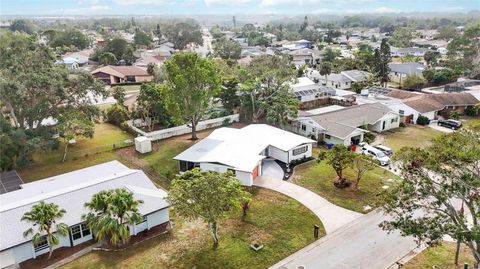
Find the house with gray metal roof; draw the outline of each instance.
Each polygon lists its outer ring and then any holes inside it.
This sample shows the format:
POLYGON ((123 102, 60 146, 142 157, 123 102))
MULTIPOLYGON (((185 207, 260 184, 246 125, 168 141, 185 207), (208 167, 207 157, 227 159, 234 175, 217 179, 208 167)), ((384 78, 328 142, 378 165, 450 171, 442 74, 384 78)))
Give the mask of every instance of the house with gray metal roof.
POLYGON ((92 233, 82 219, 82 215, 88 213, 84 206, 85 203, 90 201, 93 195, 101 191, 122 188, 132 193, 135 199, 144 201, 139 207, 139 213, 143 215, 143 221, 129 226, 130 233, 134 235, 162 224, 169 223, 168 204, 165 199, 166 192, 156 187, 143 171, 131 169, 117 161, 112 161, 71 172, 20 185, 20 189, 0 194, 0 230, 3 234, 0 238, 0 268, 13 266, 29 259, 33 259, 49 251, 49 243, 46 239, 37 244, 32 244, 32 235, 24 237, 23 233, 33 225, 20 219, 27 212, 31 210, 32 206, 42 201, 55 204, 67 211, 58 222, 68 225, 69 231, 67 236, 59 236, 59 244, 54 248, 72 247, 92 239, 92 233))
POLYGON ((364 134, 369 131, 381 132, 399 127, 400 121, 400 114, 379 103, 372 103, 342 108, 335 107, 331 109, 315 110, 308 111, 292 121, 291 130, 297 133, 311 138, 320 142, 324 142, 328 144, 342 144, 346 146, 362 142, 364 134))

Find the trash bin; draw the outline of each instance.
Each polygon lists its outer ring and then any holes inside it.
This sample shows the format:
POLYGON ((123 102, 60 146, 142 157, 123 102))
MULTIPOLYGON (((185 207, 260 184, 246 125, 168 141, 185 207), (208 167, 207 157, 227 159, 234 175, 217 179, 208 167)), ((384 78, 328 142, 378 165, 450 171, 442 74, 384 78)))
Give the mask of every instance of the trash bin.
POLYGON ((331 143, 329 143, 328 145, 327 143, 327 148, 330 149, 335 145, 331 143))

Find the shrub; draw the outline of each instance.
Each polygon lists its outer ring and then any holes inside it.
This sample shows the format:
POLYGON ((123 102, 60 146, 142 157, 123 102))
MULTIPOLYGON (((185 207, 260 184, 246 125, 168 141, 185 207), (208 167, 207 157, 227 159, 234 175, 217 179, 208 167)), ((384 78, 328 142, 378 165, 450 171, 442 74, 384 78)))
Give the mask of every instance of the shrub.
POLYGON ((449 113, 449 117, 452 119, 458 120, 460 117, 460 115, 458 111, 452 111, 449 113))
POLYGON ((419 116, 417 119, 416 123, 420 125, 427 125, 431 122, 430 121, 427 117, 423 116, 419 116))
POLYGON ((477 115, 477 111, 474 106, 467 106, 465 110, 465 115, 468 116, 475 116, 477 115))
POLYGON ((375 135, 375 134, 371 132, 368 132, 364 134, 364 141, 368 143, 368 144, 372 144, 370 143, 374 142, 376 136, 375 135))
POLYGON ((406 127, 406 124, 404 122, 400 122, 399 127, 406 127))
POLYGON ((230 118, 225 118, 223 121, 223 126, 227 126, 231 124, 231 122, 230 118))
POLYGON ((112 106, 107 110, 107 120, 108 122, 120 127, 123 123, 129 119, 129 113, 126 107, 116 104, 112 106))

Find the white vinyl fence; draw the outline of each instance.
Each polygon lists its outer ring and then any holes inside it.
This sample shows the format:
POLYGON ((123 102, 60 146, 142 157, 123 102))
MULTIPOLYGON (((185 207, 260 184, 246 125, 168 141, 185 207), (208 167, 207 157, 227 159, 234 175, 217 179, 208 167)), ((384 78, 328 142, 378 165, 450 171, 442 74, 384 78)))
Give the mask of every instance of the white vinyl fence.
MULTIPOLYGON (((133 130, 139 135, 148 137, 152 141, 164 139, 189 133, 192 131, 191 127, 184 125, 174 127, 150 132, 146 132, 134 126, 133 121, 128 121, 128 126, 133 130)), ((222 126, 224 122, 227 118, 231 123, 239 121, 239 114, 234 114, 228 116, 202 121, 197 124, 196 130, 199 131, 216 127, 222 126)))

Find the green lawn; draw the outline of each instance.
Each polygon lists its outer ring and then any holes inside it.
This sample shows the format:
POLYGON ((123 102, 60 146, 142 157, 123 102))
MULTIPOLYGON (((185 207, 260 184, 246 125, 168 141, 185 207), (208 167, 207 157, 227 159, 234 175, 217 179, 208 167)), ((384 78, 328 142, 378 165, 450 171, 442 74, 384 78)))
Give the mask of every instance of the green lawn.
POLYGON ((463 264, 466 262, 469 263, 469 268, 473 268, 474 259, 469 249, 463 245, 462 245, 459 258, 459 266, 455 266, 454 261, 456 245, 455 243, 445 242, 440 246, 428 248, 423 251, 418 255, 411 260, 402 268, 407 269, 425 269, 429 268, 444 269, 463 268, 463 264))
POLYGON ((383 144, 393 149, 395 153, 403 147, 424 147, 430 144, 431 139, 438 136, 442 134, 442 132, 433 129, 429 127, 424 127, 413 125, 409 125, 408 127, 400 128, 382 133, 385 138, 383 144))
POLYGON ((242 222, 240 209, 219 226, 220 238, 220 245, 218 249, 212 249, 212 242, 206 224, 199 221, 188 221, 172 213, 173 229, 170 234, 159 238, 155 238, 122 252, 94 252, 80 258, 65 266, 66 269, 81 268, 101 269, 106 268, 250 268, 266 268, 302 248, 313 241, 313 224, 320 224, 322 237, 325 233, 323 227, 317 217, 306 208, 296 201, 286 196, 264 189, 252 188, 253 198, 247 218, 242 222), (251 241, 257 241, 264 245, 263 249, 255 253, 250 247, 251 241))
MULTIPOLYGON (((295 168, 295 172, 292 178, 293 183, 300 185, 318 194, 335 204, 348 209, 362 213, 366 212, 363 207, 367 205, 373 208, 381 202, 377 200, 378 196, 383 190, 382 186, 386 185, 390 186, 395 183, 386 182, 389 179, 399 179, 399 177, 388 171, 380 167, 378 167, 371 171, 367 172, 361 180, 359 186, 359 191, 352 188, 339 189, 332 184, 336 178, 336 174, 332 167, 323 162, 319 164, 315 161, 310 162, 299 166, 295 168)), ((348 169, 343 172, 347 179, 354 180, 355 176, 353 169, 348 169)), ((319 155, 314 153, 314 156, 319 155)))
POLYGON ((68 146, 67 159, 64 163, 61 162, 63 155, 63 143, 60 143, 60 147, 56 150, 46 152, 40 151, 34 154, 32 163, 18 171, 21 177, 27 182, 44 178, 75 170, 97 164, 117 159, 118 157, 113 151, 105 152, 106 149, 113 147, 112 144, 120 145, 127 139, 132 139, 132 136, 115 126, 107 123, 95 124, 95 131, 93 139, 78 140, 76 144, 68 146))
POLYGON ((466 127, 472 127, 476 126, 476 127, 480 126, 480 117, 471 117, 463 119, 462 118, 463 124, 466 127))

